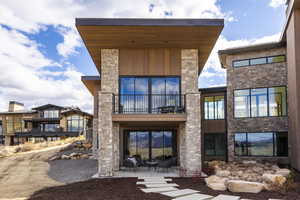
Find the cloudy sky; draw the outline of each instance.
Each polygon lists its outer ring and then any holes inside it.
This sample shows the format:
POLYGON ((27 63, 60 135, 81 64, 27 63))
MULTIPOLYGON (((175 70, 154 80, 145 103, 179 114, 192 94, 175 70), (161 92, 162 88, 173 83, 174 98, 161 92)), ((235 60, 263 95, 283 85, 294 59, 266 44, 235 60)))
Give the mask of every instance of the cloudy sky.
POLYGON ((50 103, 61 105, 71 105, 78 106, 84 110, 91 111, 92 105, 92 97, 79 79, 83 75, 97 75, 96 69, 74 26, 76 17, 113 17, 178 18, 225 18, 225 27, 199 79, 199 87, 209 87, 226 85, 226 73, 222 70, 216 53, 219 49, 278 40, 285 20, 285 9, 284 0, 0 0, 0 111, 6 111, 9 99, 23 102, 28 109, 34 106, 50 103))

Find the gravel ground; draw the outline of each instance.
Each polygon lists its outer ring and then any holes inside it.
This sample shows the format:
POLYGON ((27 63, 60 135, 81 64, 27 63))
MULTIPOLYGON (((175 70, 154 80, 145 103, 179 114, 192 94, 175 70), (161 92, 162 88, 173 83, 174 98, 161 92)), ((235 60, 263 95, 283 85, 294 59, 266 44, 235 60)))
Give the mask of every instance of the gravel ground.
POLYGON ((49 172, 48 173, 49 177, 55 180, 56 181, 64 183, 69 183, 81 181, 90 179, 93 175, 97 173, 97 160, 89 159, 83 159, 79 160, 59 160, 51 161, 49 162, 50 166, 49 172))
MULTIPOLYGON (((87 159, 81 160, 57 160, 48 162, 48 159, 58 154, 62 154, 61 150, 66 147, 51 147, 31 152, 27 152, 4 158, 0 158, 0 198, 22 198, 31 196, 35 192, 43 189, 47 187, 60 186, 68 183, 90 179, 88 178, 97 172, 97 165, 96 160, 91 160, 87 159)), ((66 153, 69 153, 69 147, 66 153)))

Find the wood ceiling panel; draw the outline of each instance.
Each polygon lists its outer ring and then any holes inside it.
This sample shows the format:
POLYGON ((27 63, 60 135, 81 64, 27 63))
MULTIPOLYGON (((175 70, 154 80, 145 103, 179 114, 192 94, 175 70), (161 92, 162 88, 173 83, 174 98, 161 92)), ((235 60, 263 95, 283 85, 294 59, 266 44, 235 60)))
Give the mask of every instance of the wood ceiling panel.
MULTIPOLYGON (((219 20, 195 19, 192 20, 172 19, 155 20, 143 19, 120 19, 79 19, 76 23, 77 28, 99 71, 100 69, 100 48, 115 48, 119 49, 124 48, 149 48, 149 52, 151 48, 194 48, 199 49, 200 53, 199 62, 199 68, 202 69, 217 39, 223 28, 223 22, 219 20), (148 25, 157 23, 159 25, 148 25)), ((172 66, 171 62, 176 63, 179 61, 170 60, 166 60, 167 56, 155 55, 150 52, 150 57, 156 56, 156 58, 152 60, 160 60, 160 56, 164 61, 159 63, 163 63, 168 66, 172 66)), ((172 53, 163 50, 162 55, 172 53)), ((170 71, 172 70, 165 66, 164 70, 170 71)))

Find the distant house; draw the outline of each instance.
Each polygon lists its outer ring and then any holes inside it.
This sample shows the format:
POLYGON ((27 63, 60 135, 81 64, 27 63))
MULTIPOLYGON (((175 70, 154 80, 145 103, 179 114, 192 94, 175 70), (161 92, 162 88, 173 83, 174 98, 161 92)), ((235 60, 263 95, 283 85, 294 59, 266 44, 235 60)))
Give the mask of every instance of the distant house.
POLYGON ((9 105, 9 111, 0 113, 0 140, 2 144, 11 145, 22 143, 29 141, 37 142, 42 141, 49 141, 56 140, 67 137, 74 137, 85 133, 92 127, 92 115, 82 111, 78 108, 70 107, 63 107, 51 104, 48 104, 34 108, 31 110, 24 110, 24 104, 10 100, 9 105))

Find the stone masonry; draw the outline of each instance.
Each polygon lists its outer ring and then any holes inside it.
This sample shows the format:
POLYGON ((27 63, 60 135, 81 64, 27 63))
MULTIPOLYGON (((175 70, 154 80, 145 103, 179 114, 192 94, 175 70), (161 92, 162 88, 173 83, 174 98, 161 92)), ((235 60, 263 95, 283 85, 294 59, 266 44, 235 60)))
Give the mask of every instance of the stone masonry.
MULTIPOLYGON (((243 89, 264 87, 283 86, 287 86, 287 72, 286 63, 265 64, 263 65, 234 68, 232 66, 232 60, 239 60, 251 58, 256 58, 275 55, 285 55, 285 48, 277 48, 261 51, 249 52, 227 56, 226 62, 227 74, 227 104, 228 138, 228 157, 229 161, 237 159, 249 159, 246 157, 235 157, 234 152, 234 134, 238 132, 256 132, 279 131, 288 131, 288 117, 270 117, 248 118, 234 118, 234 98, 233 94, 235 89, 243 89)), ((265 157, 262 159, 277 160, 287 160, 287 158, 275 158, 265 157)), ((252 156, 251 159, 255 159, 252 156)))
POLYGON ((182 169, 186 170, 186 176, 190 176, 198 174, 201 172, 201 129, 200 98, 200 94, 198 90, 198 76, 199 72, 198 59, 198 50, 194 49, 183 49, 181 52, 181 80, 182 94, 186 94, 186 107, 187 119, 185 123, 180 125, 179 141, 180 151, 180 164, 182 169))
POLYGON ((99 176, 113 176, 115 170, 118 170, 118 165, 117 165, 119 157, 119 144, 118 140, 119 134, 119 125, 112 122, 113 100, 113 94, 118 94, 118 69, 119 51, 116 49, 101 49, 101 91, 99 91, 98 106, 98 139, 99 143, 98 166, 99 166, 98 171, 99 176))

